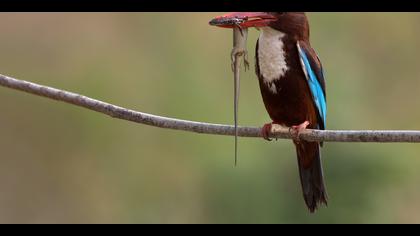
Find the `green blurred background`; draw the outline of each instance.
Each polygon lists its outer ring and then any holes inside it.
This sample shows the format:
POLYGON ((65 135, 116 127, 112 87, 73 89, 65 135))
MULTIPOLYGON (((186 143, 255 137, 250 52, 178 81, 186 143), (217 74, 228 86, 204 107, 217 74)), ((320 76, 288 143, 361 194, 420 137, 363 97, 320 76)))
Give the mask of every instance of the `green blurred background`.
MULTIPOLYGON (((322 208, 315 214, 309 214, 304 204, 300 187, 294 148, 290 141, 267 142, 261 139, 241 138, 239 144, 239 167, 233 168, 233 138, 161 129, 118 120, 74 106, 0 87, 0 147, 1 151, 0 174, 0 223, 420 223, 420 144, 402 144, 326 143, 323 152, 324 170, 330 199, 328 208, 322 208)), ((232 31, 209 26, 208 21, 219 13, 1 13, 0 18, 0 73, 14 77, 72 91, 136 110, 171 117, 216 123, 233 123, 232 95, 233 85, 229 56, 232 44, 232 31)), ((420 52, 420 13, 309 13, 312 44, 322 60, 327 79, 328 117, 328 129, 420 129, 420 65, 418 59, 420 52)), ((255 75, 253 70, 242 74, 240 106, 240 125, 259 126, 270 120, 263 105, 255 75)), ((251 29, 248 41, 251 63, 254 63, 254 47, 259 32, 251 29)))

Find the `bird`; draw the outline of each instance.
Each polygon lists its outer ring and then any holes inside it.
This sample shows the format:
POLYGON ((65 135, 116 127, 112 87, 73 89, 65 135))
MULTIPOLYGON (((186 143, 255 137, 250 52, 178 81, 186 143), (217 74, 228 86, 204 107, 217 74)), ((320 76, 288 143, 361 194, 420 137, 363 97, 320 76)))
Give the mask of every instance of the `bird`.
MULTIPOLYGON (((326 84, 322 64, 316 52, 311 46, 309 38, 310 32, 308 18, 304 12, 234 12, 215 18, 235 19, 242 28, 254 27, 260 31, 255 50, 255 70, 258 80, 263 102, 267 112, 272 122, 263 125, 261 133, 264 139, 271 140, 269 137, 272 125, 276 124, 288 127, 292 135, 294 145, 296 149, 300 179, 305 203, 311 213, 315 212, 321 204, 327 205, 328 197, 324 180, 320 148, 324 146, 322 142, 311 142, 299 139, 299 134, 307 128, 324 130, 326 126, 326 84)), ((228 24, 219 26, 227 28, 233 28, 228 24)))

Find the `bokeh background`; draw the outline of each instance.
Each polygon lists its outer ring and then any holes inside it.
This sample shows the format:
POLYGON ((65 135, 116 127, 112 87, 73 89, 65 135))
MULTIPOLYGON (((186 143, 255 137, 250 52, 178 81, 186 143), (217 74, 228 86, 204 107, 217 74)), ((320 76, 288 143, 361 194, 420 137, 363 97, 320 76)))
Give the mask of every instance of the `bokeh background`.
MULTIPOLYGON (((306 209, 301 193, 294 147, 290 141, 267 142, 261 139, 241 138, 239 144, 239 166, 233 167, 233 137, 204 135, 156 128, 118 120, 74 106, 0 87, 0 223, 420 223, 420 144, 404 144, 326 143, 322 153, 330 205, 311 215, 306 209)), ((208 21, 219 13, 0 13, 0 73, 14 77, 72 91, 136 110, 171 117, 217 123, 233 123, 232 95, 233 87, 229 56, 232 44, 232 31, 209 26, 208 21)), ((327 81, 328 129, 420 129, 420 33, 418 13, 309 13, 312 43, 323 63, 327 81)), ((270 120, 263 106, 256 78, 253 70, 242 74, 239 124, 259 126, 270 120)), ((251 29, 248 41, 251 63, 254 63, 254 47, 259 32, 251 29)))

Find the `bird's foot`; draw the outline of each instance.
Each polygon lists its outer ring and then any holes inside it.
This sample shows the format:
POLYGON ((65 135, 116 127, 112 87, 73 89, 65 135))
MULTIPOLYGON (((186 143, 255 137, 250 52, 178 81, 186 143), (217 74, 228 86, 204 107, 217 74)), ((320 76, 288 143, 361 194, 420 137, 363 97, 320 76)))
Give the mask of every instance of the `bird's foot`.
MULTIPOLYGON (((271 137, 270 139, 271 129, 274 122, 270 122, 272 123, 268 123, 264 124, 261 130, 261 135, 264 139, 268 141, 272 141, 271 137)), ((276 139, 277 141, 277 138, 276 139)))
POLYGON ((301 132, 305 130, 310 123, 308 122, 310 121, 304 121, 304 122, 298 125, 291 126, 289 129, 289 133, 290 133, 292 137, 294 142, 298 143, 300 142, 300 138, 299 136, 301 132))

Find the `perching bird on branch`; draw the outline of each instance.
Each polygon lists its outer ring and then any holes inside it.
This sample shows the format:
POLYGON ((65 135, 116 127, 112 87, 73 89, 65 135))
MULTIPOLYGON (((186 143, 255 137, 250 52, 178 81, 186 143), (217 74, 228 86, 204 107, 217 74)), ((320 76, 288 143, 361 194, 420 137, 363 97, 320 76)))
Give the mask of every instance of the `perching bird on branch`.
MULTIPOLYGON (((309 41, 309 25, 306 15, 302 13, 272 12, 268 13, 258 12, 238 12, 220 16, 226 19, 239 19, 241 28, 255 27, 261 31, 256 47, 256 71, 259 81, 260 89, 265 107, 273 122, 263 125, 263 137, 268 140, 272 124, 277 124, 289 127, 295 137, 293 141, 296 147, 301 183, 305 201, 311 213, 315 211, 320 203, 327 204, 327 195, 323 177, 320 149, 322 143, 299 140, 299 133, 307 128, 324 130, 326 126, 326 105, 325 82, 321 63, 309 41)), ((230 25, 220 25, 224 27, 233 27, 230 25)))

